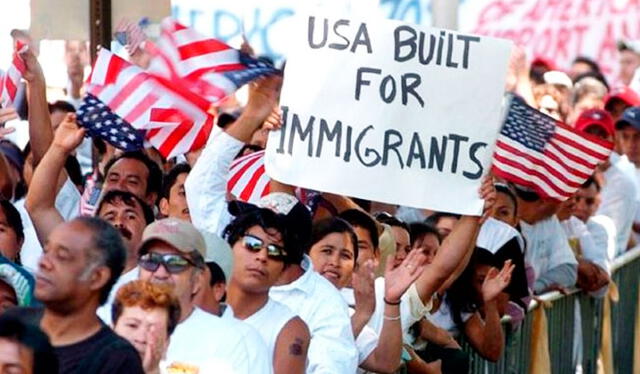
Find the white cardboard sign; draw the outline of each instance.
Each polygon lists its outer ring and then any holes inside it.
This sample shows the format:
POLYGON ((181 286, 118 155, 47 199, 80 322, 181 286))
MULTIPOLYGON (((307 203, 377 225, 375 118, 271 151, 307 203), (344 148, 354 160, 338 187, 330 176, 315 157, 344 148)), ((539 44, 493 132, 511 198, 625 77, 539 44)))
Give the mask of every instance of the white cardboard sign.
POLYGON ((365 21, 328 16, 301 16, 293 23, 281 102, 283 128, 270 135, 266 156, 266 171, 273 179, 292 185, 382 202, 457 213, 478 215, 484 204, 477 194, 483 176, 488 171, 502 118, 502 100, 511 43, 504 40, 465 34, 381 19, 365 21))

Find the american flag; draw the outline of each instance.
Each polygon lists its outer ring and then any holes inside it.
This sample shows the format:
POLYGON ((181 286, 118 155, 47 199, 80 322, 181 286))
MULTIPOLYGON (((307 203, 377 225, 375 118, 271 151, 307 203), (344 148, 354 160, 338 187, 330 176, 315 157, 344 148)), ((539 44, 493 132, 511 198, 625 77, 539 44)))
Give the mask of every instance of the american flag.
MULTIPOLYGON (((88 92, 108 107, 116 115, 135 129, 146 130, 144 138, 148 143, 157 148, 164 157, 168 158, 194 150, 204 145, 213 125, 213 117, 207 113, 209 102, 179 86, 170 87, 160 83, 151 75, 105 49, 101 48, 88 81, 88 92)), ((109 138, 104 139, 113 144, 109 138)))
POLYGON ((149 18, 143 18, 137 23, 132 22, 131 20, 125 19, 120 20, 114 34, 115 39, 121 44, 126 47, 127 52, 131 55, 135 54, 138 50, 143 47, 143 43, 146 41, 147 37, 143 29, 145 27, 149 25, 149 18))
POLYGON ((237 50, 218 40, 201 35, 194 30, 186 27, 167 17, 161 24, 161 35, 156 45, 148 44, 150 52, 155 56, 151 61, 148 71, 171 82, 178 81, 195 93, 212 103, 216 103, 235 91, 241 86, 260 77, 279 72, 270 63, 251 57, 237 50))
POLYGON ((597 165, 607 159, 614 145, 579 132, 529 106, 521 98, 513 96, 511 100, 505 122, 498 138, 493 159, 493 171, 495 175, 517 184, 534 189, 540 195, 562 201, 572 196, 575 192, 594 171, 597 165))
POLYGON ((11 106, 15 100, 18 89, 22 76, 26 70, 26 66, 19 54, 28 48, 26 44, 18 41, 15 46, 15 50, 13 54, 12 62, 9 68, 6 72, 0 72, 0 105, 4 108, 11 106))
POLYGON ((86 128, 89 135, 101 138, 118 148, 127 151, 134 151, 142 148, 145 136, 145 131, 138 130, 117 115, 113 113, 107 105, 91 94, 87 94, 84 98, 82 104, 76 113, 78 124, 86 128))
POLYGON ((230 173, 227 187, 227 191, 240 200, 255 204, 257 204, 261 198, 269 193, 269 189, 270 177, 265 173, 264 160, 265 151, 259 151, 239 158, 233 162, 230 168, 230 173))

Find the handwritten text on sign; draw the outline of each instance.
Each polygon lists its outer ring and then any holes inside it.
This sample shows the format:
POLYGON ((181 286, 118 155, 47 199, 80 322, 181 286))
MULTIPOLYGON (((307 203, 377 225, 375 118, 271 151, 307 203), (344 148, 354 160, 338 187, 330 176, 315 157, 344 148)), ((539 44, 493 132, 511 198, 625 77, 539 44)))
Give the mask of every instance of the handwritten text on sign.
POLYGON ((490 159, 500 124, 502 98, 510 43, 501 40, 413 26, 386 20, 367 22, 310 15, 296 21, 286 70, 282 99, 283 128, 270 135, 266 166, 271 177, 284 183, 378 201, 469 214, 479 214, 482 206, 477 190, 490 159))

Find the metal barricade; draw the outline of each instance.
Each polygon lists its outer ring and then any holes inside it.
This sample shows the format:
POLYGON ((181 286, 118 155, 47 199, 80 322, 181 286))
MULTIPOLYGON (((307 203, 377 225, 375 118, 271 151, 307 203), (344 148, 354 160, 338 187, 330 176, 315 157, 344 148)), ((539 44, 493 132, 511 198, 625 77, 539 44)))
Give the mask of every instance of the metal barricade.
POLYGON ((634 337, 638 298, 638 289, 640 277, 640 253, 630 251, 625 254, 614 261, 613 268, 614 272, 612 278, 618 287, 619 293, 619 301, 616 303, 612 303, 612 324, 614 367, 615 373, 633 373, 633 367, 634 337))
MULTIPOLYGON (((542 300, 551 302, 551 307, 546 310, 551 368, 553 374, 575 373, 574 351, 575 307, 579 302, 580 310, 583 346, 582 353, 582 372, 586 374, 597 373, 597 363, 602 337, 603 299, 595 298, 574 289, 568 295, 552 292, 539 296, 542 300)), ((611 326, 613 343, 614 367, 616 373, 633 373, 634 333, 638 302, 638 294, 640 286, 640 247, 637 247, 612 261, 612 280, 617 284, 619 292, 619 302, 612 304, 611 326)), ((530 313, 525 319, 520 329, 512 332, 508 320, 504 321, 505 336, 506 342, 503 357, 495 364, 482 359, 464 339, 461 343, 462 348, 471 356, 471 373, 486 374, 527 373, 530 367, 531 333, 532 318, 530 313)), ((529 310, 537 307, 537 303, 533 302, 529 310)))

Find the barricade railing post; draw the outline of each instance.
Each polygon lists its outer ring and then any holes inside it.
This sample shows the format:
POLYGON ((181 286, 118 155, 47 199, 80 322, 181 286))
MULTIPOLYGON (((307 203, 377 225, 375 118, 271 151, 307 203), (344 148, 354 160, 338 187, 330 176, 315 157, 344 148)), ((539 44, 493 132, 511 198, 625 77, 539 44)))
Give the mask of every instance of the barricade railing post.
MULTIPOLYGON (((598 372, 598 357, 602 335, 602 313, 603 299, 593 297, 573 288, 568 295, 564 296, 556 292, 540 295, 540 299, 552 302, 552 306, 546 309, 548 323, 547 327, 552 374, 575 373, 573 346, 575 323, 575 304, 579 301, 580 307, 583 347, 582 371, 586 374, 598 372)), ((640 286, 640 246, 615 259, 612 264, 612 279, 619 287, 619 302, 612 304, 611 321, 615 373, 633 373, 633 361, 636 313, 640 312, 638 308, 638 293, 640 286)), ((508 320, 504 322, 506 342, 503 357, 496 363, 490 363, 480 357, 463 338, 461 343, 462 349, 470 355, 471 363, 471 373, 482 374, 528 373, 531 362, 530 356, 532 329, 532 314, 528 313, 518 333, 511 332, 508 320)))

